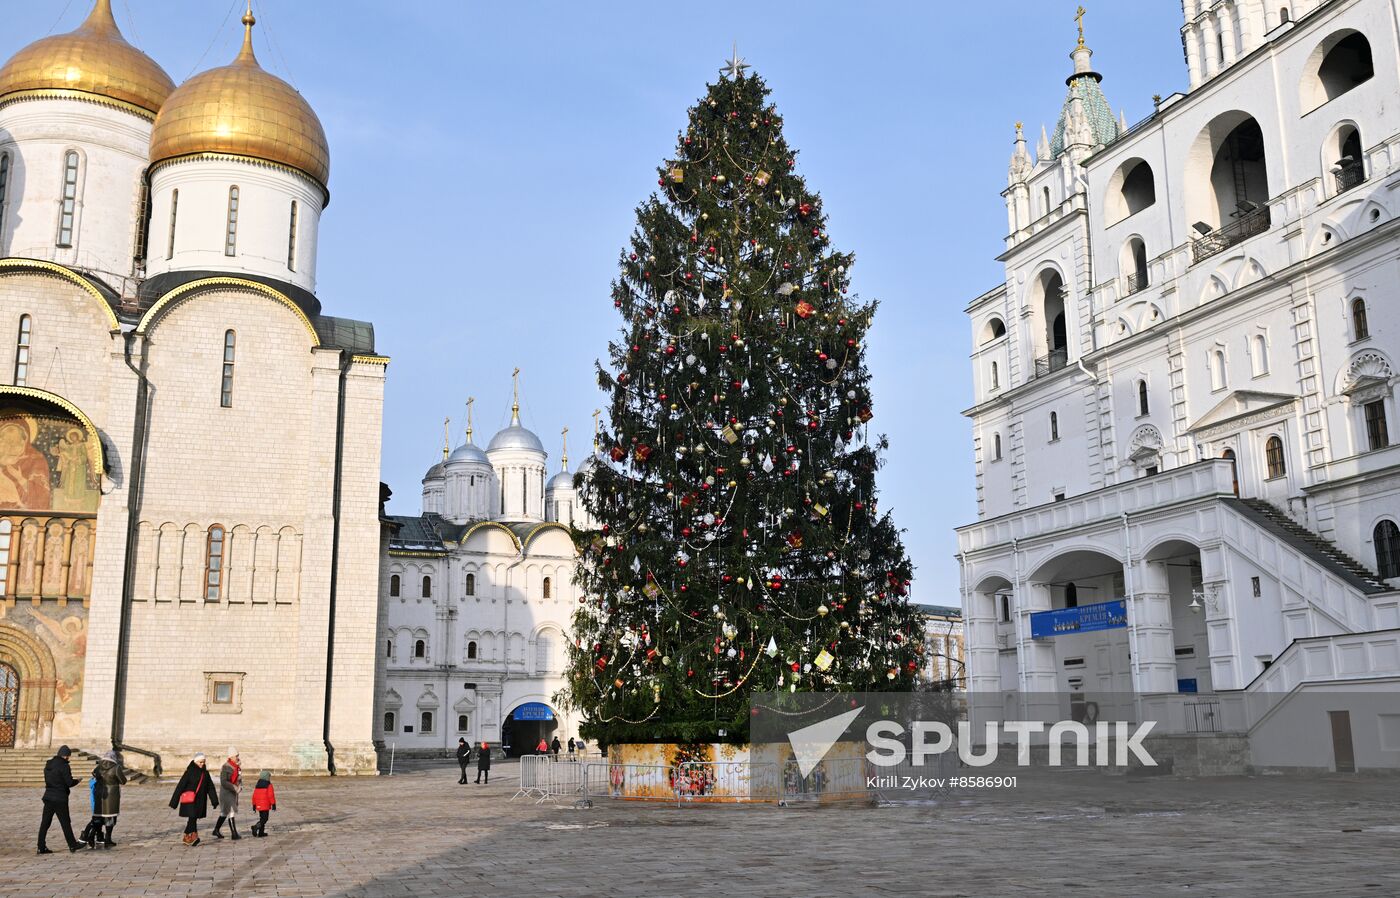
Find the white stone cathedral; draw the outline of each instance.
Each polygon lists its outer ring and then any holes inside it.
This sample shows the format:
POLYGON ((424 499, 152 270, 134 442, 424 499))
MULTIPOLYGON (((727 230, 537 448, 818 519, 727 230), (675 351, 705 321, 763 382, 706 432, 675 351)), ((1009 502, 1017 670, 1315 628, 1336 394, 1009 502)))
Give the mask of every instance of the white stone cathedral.
POLYGON ((971 406, 979 520, 958 530, 967 635, 968 687, 982 714, 1016 716, 1037 702, 1052 715, 1156 719, 1162 731, 1233 740, 1257 767, 1371 768, 1400 765, 1400 707, 1377 708, 1357 696, 1391 695, 1400 670, 1400 456, 1395 388, 1400 376, 1400 88, 1396 0, 1186 0, 1183 29, 1188 89, 1158 99, 1151 116, 1132 126, 1112 114, 1081 32, 1059 121, 1031 152, 1018 124, 1004 198, 1008 214, 1004 281, 970 302, 975 399, 971 406), (1346 692, 1307 720, 1317 739, 1269 739, 1279 701, 1327 691, 1346 692))
POLYGON ((176 86, 158 64, 123 39, 107 0, 98 0, 79 29, 26 45, 0 67, 0 706, 0 750, 121 746, 130 766, 178 769, 196 749, 212 753, 236 743, 249 765, 301 772, 370 773, 376 768, 371 716, 376 661, 380 438, 385 358, 375 353, 372 325, 326 315, 315 292, 318 227, 329 198, 329 149, 316 113, 293 87, 263 70, 254 55, 251 13, 238 57, 176 86))
MULTIPOLYGON (((464 442, 453 450, 445 443, 441 458, 423 478, 421 516, 391 516, 380 576, 382 603, 380 651, 382 662, 376 690, 375 733, 382 746, 400 754, 440 754, 455 749, 458 739, 505 748, 512 754, 533 751, 541 737, 576 738, 581 718, 555 701, 567 666, 566 642, 579 596, 573 582, 576 556, 571 530, 585 525, 565 444, 559 472, 547 477, 547 454, 539 437, 521 424, 517 396, 509 425, 491 438, 484 451, 473 442, 470 405, 464 442)), ((594 457, 589 455, 578 476, 586 476, 594 457)))

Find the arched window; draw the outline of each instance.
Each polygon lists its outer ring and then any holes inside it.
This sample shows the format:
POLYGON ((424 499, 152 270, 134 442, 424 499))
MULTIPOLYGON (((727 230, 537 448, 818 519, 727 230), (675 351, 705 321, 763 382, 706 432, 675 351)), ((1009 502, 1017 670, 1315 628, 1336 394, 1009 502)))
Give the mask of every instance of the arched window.
POLYGON ((1366 305, 1364 299, 1358 297, 1352 300, 1351 307, 1351 312, 1354 340, 1361 340, 1369 337, 1369 328, 1366 305))
POLYGON ((1227 376, 1226 357, 1224 351, 1219 348, 1211 352, 1210 368, 1212 383, 1212 390, 1217 391, 1225 389, 1227 385, 1227 376))
POLYGON ((1324 102, 1329 101, 1345 93, 1374 76, 1374 70, 1371 47, 1366 37, 1359 32, 1351 32, 1335 42, 1323 57, 1317 71, 1317 78, 1320 83, 1324 102))
POLYGON ((236 332, 231 329, 225 333, 221 386, 221 408, 232 408, 232 402, 236 340, 236 332))
POLYGON ((1075 583, 1071 582, 1065 585, 1065 608, 1074 608, 1078 606, 1077 587, 1075 583))
POLYGON ((1339 128, 1335 134, 1329 141, 1329 147, 1332 157, 1331 172, 1334 177, 1336 193, 1342 193, 1366 181, 1364 152, 1359 132, 1355 125, 1347 124, 1339 128))
POLYGON ((1400 527, 1394 521, 1386 519, 1379 522, 1374 529, 1373 535, 1376 557, 1377 571, 1382 579, 1400 578, 1400 527))
POLYGON ((236 255, 237 229, 239 210, 239 196, 240 192, 238 186, 231 186, 229 190, 226 227, 225 255, 231 257, 236 255))
POLYGON ((1272 479, 1284 476, 1286 471, 1283 442, 1279 436, 1271 436, 1266 443, 1266 462, 1268 479, 1272 479))
POLYGON ((1149 414, 1150 409, 1148 393, 1148 387, 1145 379, 1140 379, 1137 383, 1137 389, 1138 411, 1139 416, 1144 416, 1149 414))
POLYGON ((465 714, 457 714, 457 729, 459 733, 464 733, 469 731, 469 715, 465 714))
POLYGON ((426 658, 426 641, 422 639, 417 639, 414 643, 414 658, 418 659, 422 659, 426 658))
POLYGON ((474 573, 467 573, 465 579, 465 595, 470 596, 476 596, 476 578, 474 573))
POLYGON ((65 154, 64 161, 62 195, 59 226, 56 243, 58 247, 67 248, 73 246, 79 174, 79 153, 71 150, 65 154))
POLYGON ((430 711, 422 711, 420 717, 420 733, 431 733, 433 730, 433 713, 430 711))
POLYGON ((397 574, 393 574, 390 579, 389 590, 389 595, 392 597, 399 597, 401 593, 401 577, 397 574))
POLYGON ((1000 434, 994 434, 993 441, 993 461, 1002 459, 1002 442, 1000 434))
POLYGON ((8 153, 0 153, 0 238, 3 238, 8 184, 10 167, 10 157, 8 153))
POLYGON ((297 236, 298 214, 298 204, 296 200, 291 200, 288 249, 287 266, 289 270, 295 271, 296 246, 297 236))
POLYGON ((999 370, 997 361, 992 361, 990 368, 990 388, 995 390, 999 388, 999 370))
POLYGON ((1250 341, 1250 354, 1253 376, 1258 377, 1267 374, 1269 370, 1269 361, 1267 340, 1265 334, 1255 334, 1250 341))
POLYGON ((392 733, 396 731, 396 714, 392 711, 385 711, 383 721, 383 728, 385 733, 392 733))
POLYGON ((476 641, 469 641, 467 645, 467 652, 466 656, 468 660, 474 660, 478 658, 478 645, 476 641))
POLYGON ((394 640, 390 638, 386 640, 386 658, 394 658, 394 640))
POLYGON ((1006 331, 1005 325, 1001 318, 997 317, 993 317, 988 322, 984 331, 983 343, 988 343, 1005 335, 1006 331))
POLYGON ((1042 217, 1050 214, 1052 205, 1051 196, 1051 191, 1049 186, 1042 187, 1042 217))
POLYGON ((1290 22, 1291 18, 1289 8, 1286 6, 1281 6, 1279 12, 1280 24, 1284 24, 1290 22))
POLYGON ((26 386, 30 356, 32 332, 32 319, 30 315, 26 314, 20 317, 19 328, 17 340, 14 376, 14 386, 26 386))
POLYGON ((1130 159, 1121 166, 1109 180, 1105 201, 1105 214, 1110 223, 1116 223, 1155 204, 1155 183, 1153 169, 1144 159, 1130 159))
POLYGON ((205 597, 207 601, 218 601, 221 593, 222 577, 226 560, 225 531, 222 525, 214 524, 207 531, 206 552, 205 597))
POLYGON ((421 589, 421 596, 425 598, 431 597, 432 589, 431 577, 427 575, 422 576, 421 589))
POLYGON ((1192 244, 1192 259, 1197 262, 1268 229, 1271 218, 1267 204, 1270 197, 1265 142, 1261 127, 1254 118, 1237 110, 1216 116, 1199 134, 1188 156, 1185 190, 1187 220, 1198 235, 1192 244))
POLYGON ((176 232, 178 209, 179 193, 178 189, 172 190, 168 232, 167 260, 173 258, 175 247, 176 232))
POLYGON ((547 599, 552 597, 552 581, 550 577, 544 577, 542 584, 542 597, 547 599))
POLYGON ((1125 271, 1126 293, 1131 294, 1149 286, 1148 260, 1144 241, 1139 237, 1135 236, 1130 238, 1124 248, 1124 253, 1121 262, 1125 271))
POLYGON ((1050 441, 1055 441, 1059 440, 1058 416, 1057 412, 1051 411, 1049 417, 1050 441))
POLYGON ((1042 376, 1064 368, 1067 363, 1067 336, 1063 280, 1057 271, 1048 268, 1041 271, 1032 286, 1033 296, 1040 316, 1043 329, 1043 343, 1038 344, 1037 351, 1043 351, 1045 355, 1036 359, 1035 376, 1042 376))

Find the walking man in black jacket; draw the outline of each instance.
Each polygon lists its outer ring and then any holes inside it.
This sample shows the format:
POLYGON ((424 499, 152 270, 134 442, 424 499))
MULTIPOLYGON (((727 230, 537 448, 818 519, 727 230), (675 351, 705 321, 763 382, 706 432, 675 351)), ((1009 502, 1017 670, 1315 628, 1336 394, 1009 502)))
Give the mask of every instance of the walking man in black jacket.
POLYGON ((468 783, 467 772, 471 754, 471 745, 463 738, 459 738, 459 744, 456 751, 456 757, 460 768, 461 774, 459 780, 459 784, 464 784, 468 783))
POLYGON ((54 853, 46 846, 46 836, 54 817, 58 819, 70 852, 74 852, 86 846, 76 839, 72 830, 69 809, 69 791, 79 783, 72 775, 69 759, 72 750, 66 745, 61 745, 54 757, 47 761, 44 769, 45 789, 43 795, 43 811, 41 825, 38 836, 38 855, 54 853))

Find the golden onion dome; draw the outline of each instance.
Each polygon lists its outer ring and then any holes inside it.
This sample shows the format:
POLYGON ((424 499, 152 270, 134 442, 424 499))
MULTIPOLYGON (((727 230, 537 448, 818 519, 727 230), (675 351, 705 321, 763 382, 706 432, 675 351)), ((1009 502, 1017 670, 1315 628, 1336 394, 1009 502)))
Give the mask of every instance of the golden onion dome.
POLYGON ((329 148, 322 125, 309 104, 293 87, 260 67, 252 47, 252 27, 256 21, 250 10, 242 19, 245 28, 244 43, 233 63, 198 74, 179 86, 161 107, 152 131, 150 156, 152 165, 171 159, 209 153, 247 157, 288 166, 309 175, 324 188, 329 182, 329 148))
POLYGON ((22 49, 0 68, 0 99, 16 95, 103 98, 154 115, 174 89, 174 83, 159 65, 124 39, 115 22, 109 0, 97 0, 92 11, 80 27, 73 32, 44 38, 22 49))

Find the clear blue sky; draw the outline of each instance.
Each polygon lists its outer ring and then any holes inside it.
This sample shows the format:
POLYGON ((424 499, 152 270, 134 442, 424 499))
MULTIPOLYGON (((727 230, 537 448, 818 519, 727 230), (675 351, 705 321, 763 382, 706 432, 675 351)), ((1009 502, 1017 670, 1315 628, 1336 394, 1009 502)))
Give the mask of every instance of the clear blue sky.
MULTIPOLYGON (((736 39, 742 54, 768 82, 808 183, 823 195, 835 246, 857 253, 853 290, 882 302, 869 342, 877 428, 893 443, 879 484, 918 568, 913 598, 929 604, 959 604, 954 528, 975 518, 970 428, 959 412, 970 404, 969 329, 962 311, 969 300, 999 282, 1006 217, 1002 199, 1014 121, 1024 119, 1033 144, 1042 122, 1052 129, 1065 93, 1077 0, 853 2, 714 2, 700 6, 634 2, 482 2, 347 0, 256 0, 258 53, 265 67, 291 81, 314 104, 328 132, 332 154, 332 200, 321 229, 318 294, 328 313, 374 321, 380 350, 392 357, 386 394, 383 477, 394 490, 393 513, 417 512, 422 473, 440 457, 442 418, 453 417, 453 443, 460 442, 466 396, 475 395, 479 444, 509 420, 511 368, 521 366, 525 423, 541 434, 557 471, 559 430, 570 426, 574 461, 588 448, 592 410, 602 405, 592 368, 619 324, 607 292, 637 204, 655 187, 655 169, 736 39)), ((1110 102, 1135 122, 1151 110, 1151 97, 1184 87, 1178 0, 1099 1, 1086 16, 1087 39, 1110 102)), ((235 55, 242 0, 113 0, 118 23, 178 81, 235 55)), ((71 30, 86 15, 91 0, 28 0, 8 5, 0 57, 45 33, 71 30)))

